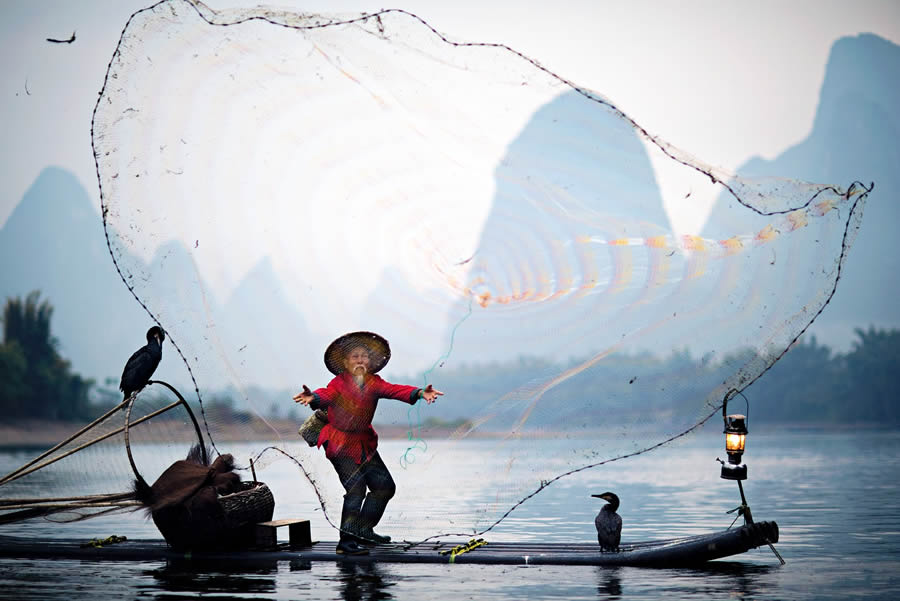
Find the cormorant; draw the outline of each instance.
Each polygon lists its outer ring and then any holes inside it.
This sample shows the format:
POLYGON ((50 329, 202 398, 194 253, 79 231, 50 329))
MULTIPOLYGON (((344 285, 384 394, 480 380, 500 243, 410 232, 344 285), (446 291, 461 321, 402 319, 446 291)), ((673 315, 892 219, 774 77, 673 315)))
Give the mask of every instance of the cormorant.
POLYGON ((601 498, 608 502, 601 510, 595 518, 595 525, 597 529, 598 541, 602 551, 617 551, 620 543, 622 526, 622 519, 616 512, 620 504, 618 496, 611 492, 605 492, 598 495, 592 495, 592 497, 601 498))
POLYGON ((123 401, 127 400, 131 395, 139 391, 145 386, 160 362, 162 357, 162 343, 165 338, 165 332, 158 326, 152 326, 146 334, 147 344, 136 351, 128 360, 123 371, 120 385, 120 389, 124 394, 123 401))

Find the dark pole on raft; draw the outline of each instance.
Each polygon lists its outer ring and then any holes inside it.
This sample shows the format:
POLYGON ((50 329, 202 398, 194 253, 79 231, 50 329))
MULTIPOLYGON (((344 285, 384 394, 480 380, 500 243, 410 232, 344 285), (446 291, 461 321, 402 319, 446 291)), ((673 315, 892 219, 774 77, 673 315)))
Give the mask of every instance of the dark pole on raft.
MULTIPOLYGON (((723 398, 723 410, 724 432, 726 439, 726 450, 728 457, 728 462, 718 460, 722 465, 720 477, 723 479, 736 480, 738 485, 741 498, 741 505, 727 513, 737 511, 739 516, 743 516, 746 525, 753 524, 752 512, 747 502, 742 483, 747 477, 747 467, 741 461, 745 448, 746 437, 749 432, 746 424, 747 416, 740 414, 727 414, 727 402, 733 397, 733 393, 741 394, 747 404, 747 413, 749 413, 749 403, 744 395, 736 390, 732 390, 723 398)), ((770 541, 766 540, 767 544, 782 564, 786 563, 770 541)))

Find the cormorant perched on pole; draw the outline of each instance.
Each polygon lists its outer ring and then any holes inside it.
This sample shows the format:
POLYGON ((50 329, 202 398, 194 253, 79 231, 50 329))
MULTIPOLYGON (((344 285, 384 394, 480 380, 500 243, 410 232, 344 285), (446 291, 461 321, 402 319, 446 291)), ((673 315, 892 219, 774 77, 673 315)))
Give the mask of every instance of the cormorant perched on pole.
POLYGON ((147 344, 136 351, 129 359, 124 368, 119 389, 124 393, 123 401, 128 400, 132 394, 139 392, 147 383, 162 359, 162 343, 165 338, 165 332, 158 326, 152 326, 146 334, 147 344))
POLYGON ((592 495, 592 497, 603 499, 609 503, 604 506, 595 518, 595 525, 597 529, 598 541, 602 551, 617 551, 620 543, 622 526, 622 519, 616 512, 620 505, 620 501, 617 495, 611 492, 605 492, 598 495, 592 495))

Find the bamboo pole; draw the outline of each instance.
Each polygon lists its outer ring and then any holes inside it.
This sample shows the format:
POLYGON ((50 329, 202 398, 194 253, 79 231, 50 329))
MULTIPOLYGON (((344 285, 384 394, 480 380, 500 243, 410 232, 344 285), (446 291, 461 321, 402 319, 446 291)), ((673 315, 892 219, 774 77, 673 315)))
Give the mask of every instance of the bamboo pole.
POLYGON ((46 498, 20 498, 0 499, 0 509, 8 505, 55 502, 78 501, 103 501, 126 500, 134 499, 134 492, 125 492, 123 493, 103 494, 68 497, 46 498))
POLYGON ((3 510, 36 509, 78 509, 108 507, 121 507, 142 506, 143 504, 137 501, 122 501, 118 502, 79 503, 57 503, 35 504, 10 505, 2 508, 3 510))
MULTIPOLYGON (((80 446, 54 458, 31 468, 26 471, 20 471, 16 475, 8 476, 6 480, 0 482, 0 485, 4 484, 22 477, 49 465, 85 448, 118 434, 125 430, 125 425, 113 431, 80 446)), ((133 426, 148 420, 161 414, 181 404, 181 400, 176 402, 138 419, 131 425, 133 426)), ((55 448, 57 448, 66 443, 62 443, 55 448)))
MULTIPOLYGON (((0 525, 14 523, 29 519, 46 516, 54 513, 65 512, 67 508, 64 504, 62 507, 52 508, 34 508, 33 506, 22 510, 7 512, 0 512, 0 525)), ((90 516, 83 516, 78 519, 85 519, 88 517, 96 517, 107 514, 129 509, 128 505, 124 507, 116 505, 93 512, 90 516)))
POLYGON ((130 399, 125 399, 124 401, 93 422, 85 426, 76 433, 22 466, 0 479, 0 485, 14 479, 13 476, 29 467, 80 436, 91 428, 104 421, 109 417, 121 409, 130 399))

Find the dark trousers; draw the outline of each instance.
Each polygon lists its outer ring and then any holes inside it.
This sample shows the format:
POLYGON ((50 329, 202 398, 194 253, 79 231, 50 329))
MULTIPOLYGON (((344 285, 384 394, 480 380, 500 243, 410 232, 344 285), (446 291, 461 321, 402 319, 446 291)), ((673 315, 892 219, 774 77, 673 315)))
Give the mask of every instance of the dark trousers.
POLYGON ((376 452, 361 464, 356 464, 352 458, 338 457, 332 458, 331 461, 345 490, 341 521, 341 540, 356 533, 374 528, 383 516, 388 502, 395 494, 396 487, 390 473, 378 453, 376 452))

